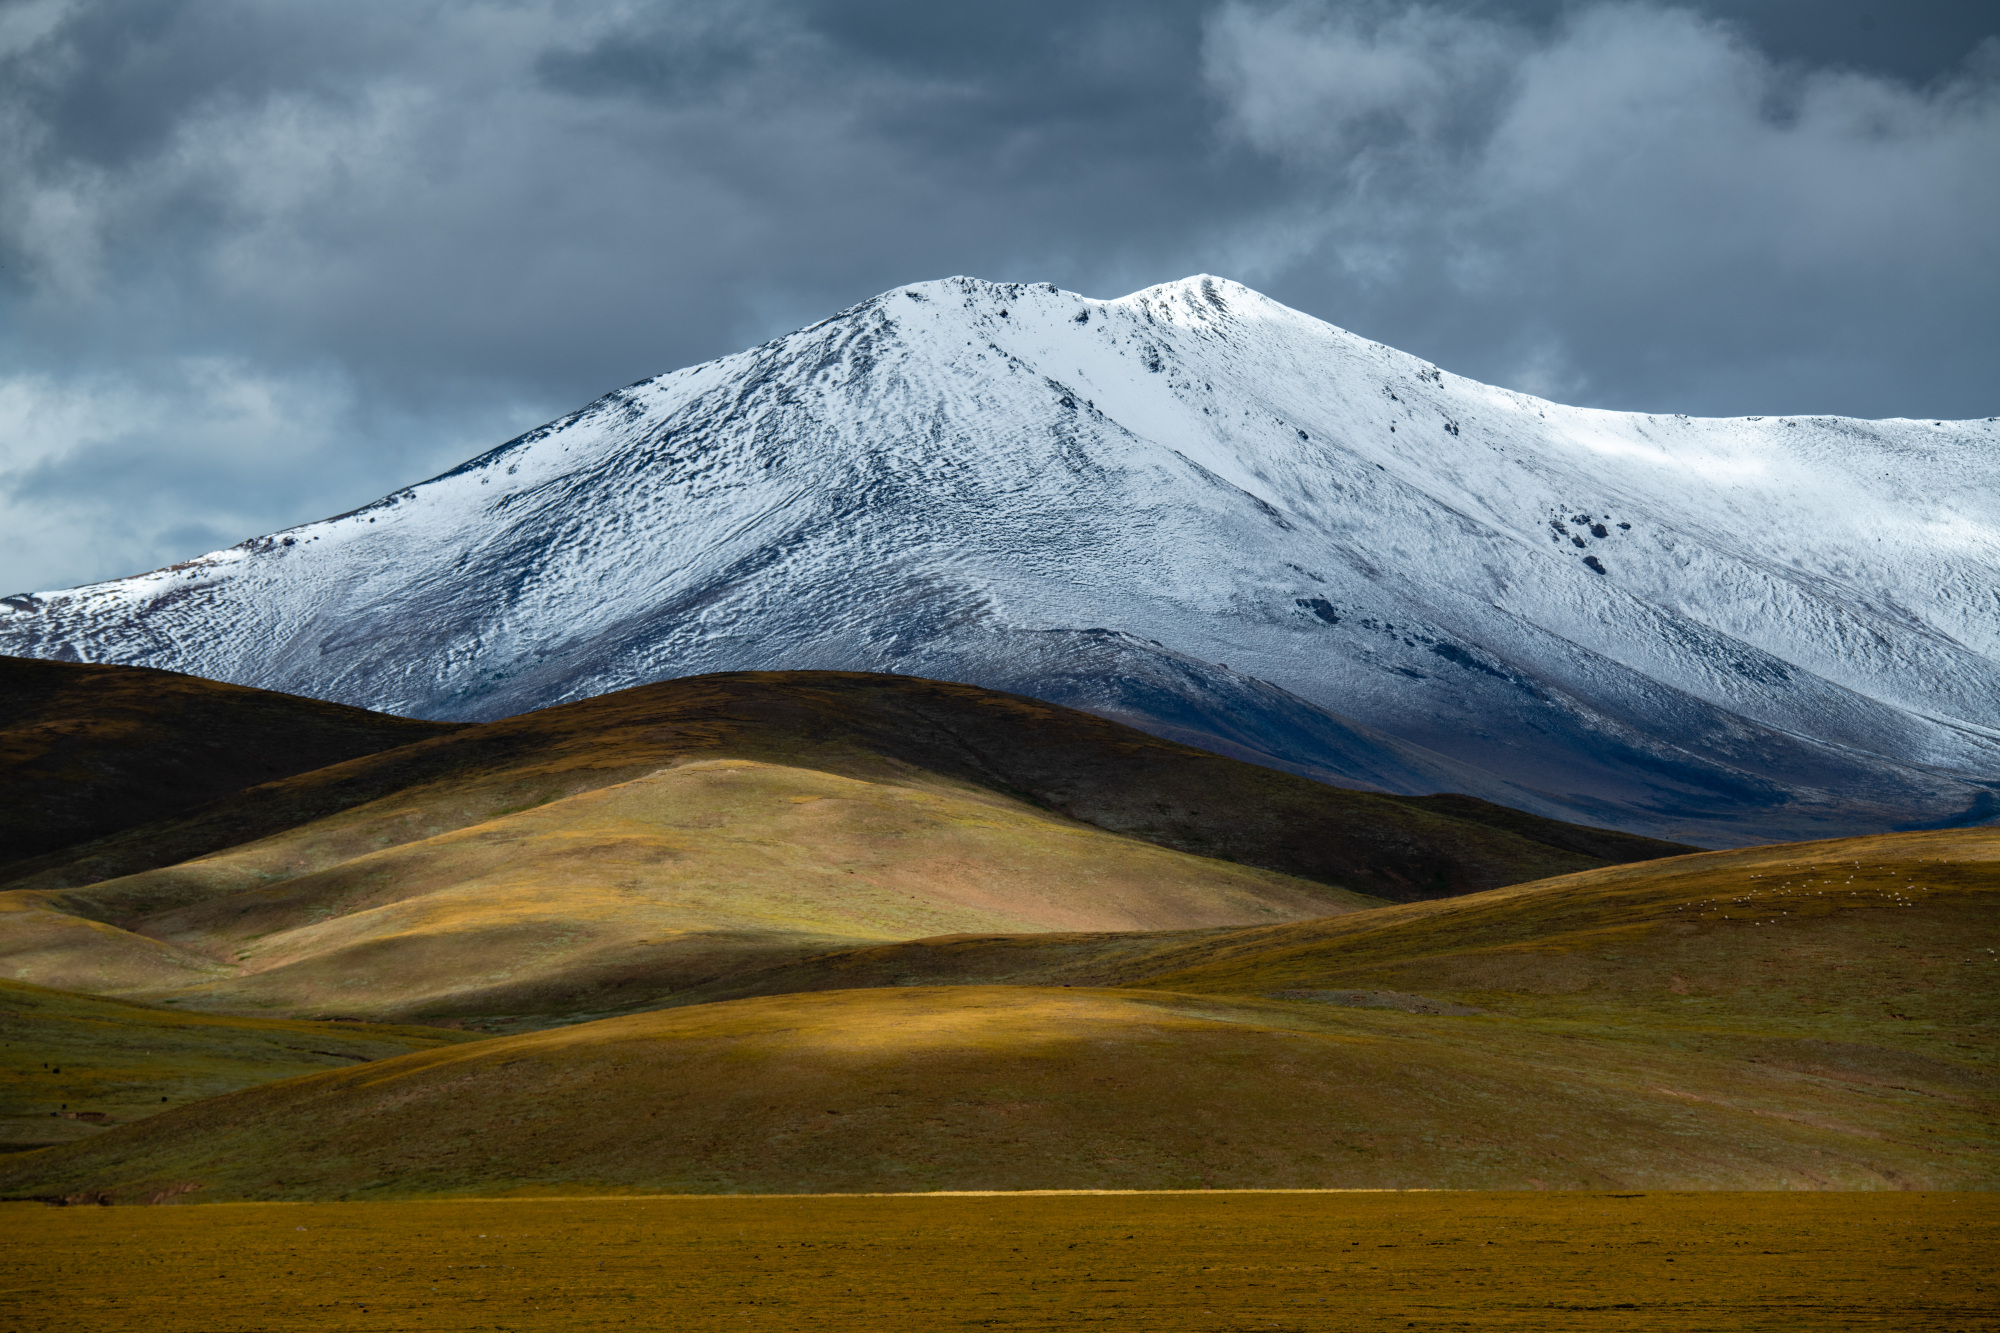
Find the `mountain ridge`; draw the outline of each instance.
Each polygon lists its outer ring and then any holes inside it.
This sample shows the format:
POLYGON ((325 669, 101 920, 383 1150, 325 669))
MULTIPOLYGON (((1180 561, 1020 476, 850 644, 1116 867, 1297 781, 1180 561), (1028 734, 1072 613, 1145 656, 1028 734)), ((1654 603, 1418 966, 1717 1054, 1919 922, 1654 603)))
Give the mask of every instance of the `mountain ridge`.
POLYGON ((424 716, 474 721, 666 677, 732 669, 858 669, 953 679, 1051 699, 1312 776, 1397 791, 1456 790, 1547 815, 1713 846, 2000 818, 2000 437, 1994 423, 1787 418, 1712 420, 1570 408, 1465 380, 1205 275, 1103 302, 1042 286, 951 279, 897 289, 747 352, 640 382, 375 504, 144 576, 0 603, 0 649, 25 655, 132 661, 424 716))
POLYGON ((136 826, 176 815, 235 791, 455 730, 450 724, 427 723, 146 668, 108 667, 0 656, 0 881, 17 877, 20 867, 136 826))

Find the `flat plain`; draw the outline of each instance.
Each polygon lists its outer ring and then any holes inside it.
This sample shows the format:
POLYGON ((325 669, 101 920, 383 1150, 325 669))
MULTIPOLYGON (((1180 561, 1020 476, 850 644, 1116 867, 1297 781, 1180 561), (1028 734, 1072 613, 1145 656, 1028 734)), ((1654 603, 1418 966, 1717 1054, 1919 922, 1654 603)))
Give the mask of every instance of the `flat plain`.
POLYGON ((1169 1333, 1382 1329, 1741 1330, 2000 1330, 2000 1199, 1989 1193, 1191 1193, 668 1197, 53 1209, 31 1204, 0 1205, 0 1323, 24 1333, 143 1329, 156 1333, 243 1333, 290 1330, 798 1330, 814 1331, 1099 1328, 1169 1333))

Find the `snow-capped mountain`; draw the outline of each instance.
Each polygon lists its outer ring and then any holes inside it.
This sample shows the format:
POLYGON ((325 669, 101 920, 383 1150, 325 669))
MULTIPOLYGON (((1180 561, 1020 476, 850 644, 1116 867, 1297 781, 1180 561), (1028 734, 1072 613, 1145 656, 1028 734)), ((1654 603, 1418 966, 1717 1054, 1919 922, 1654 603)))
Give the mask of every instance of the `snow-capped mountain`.
POLYGON ((1713 844, 2000 818, 2000 423, 1808 418, 1689 419, 1570 408, 1458 378, 1213 277, 1195 277, 1114 300, 959 278, 896 290, 750 351, 639 383, 369 507, 130 579, 0 601, 0 652, 149 665, 421 716, 481 720, 670 676, 739 668, 853 668, 968 680, 1092 709, 1165 734, 1338 781, 1402 791, 1462 790, 1551 815, 1713 844))

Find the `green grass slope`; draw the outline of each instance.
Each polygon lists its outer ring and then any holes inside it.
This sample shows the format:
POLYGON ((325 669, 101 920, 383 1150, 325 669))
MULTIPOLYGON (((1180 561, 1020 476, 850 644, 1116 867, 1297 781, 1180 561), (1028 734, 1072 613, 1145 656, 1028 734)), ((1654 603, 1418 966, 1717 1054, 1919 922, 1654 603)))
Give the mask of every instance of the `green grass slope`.
POLYGON ((109 1127, 248 1086, 470 1040, 466 1035, 438 1029, 244 1019, 178 1013, 149 1006, 0 980, 0 1154, 91 1137, 109 1127))
POLYGON ((237 790, 460 729, 452 724, 421 722, 294 696, 230 685, 154 669, 0 657, 0 880, 13 878, 61 850, 171 816, 237 790))

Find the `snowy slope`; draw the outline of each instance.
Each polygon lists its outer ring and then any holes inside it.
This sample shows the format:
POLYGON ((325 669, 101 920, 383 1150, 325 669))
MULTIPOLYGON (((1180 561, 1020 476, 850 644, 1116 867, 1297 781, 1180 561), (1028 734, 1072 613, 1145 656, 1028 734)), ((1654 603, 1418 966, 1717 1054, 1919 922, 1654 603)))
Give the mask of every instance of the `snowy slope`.
POLYGON ((489 718, 673 675, 737 668, 845 667, 965 679, 1088 707, 1178 737, 1332 779, 1404 791, 1462 789, 1540 812, 1713 844, 2000 817, 2000 423, 1648 416, 1565 407, 1455 377, 1216 278, 1195 277, 1111 301, 961 278, 899 289, 751 351, 642 382, 367 508, 131 579, 0 601, 0 652, 151 665, 434 718, 489 718))

